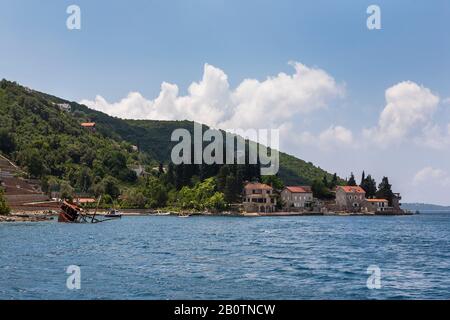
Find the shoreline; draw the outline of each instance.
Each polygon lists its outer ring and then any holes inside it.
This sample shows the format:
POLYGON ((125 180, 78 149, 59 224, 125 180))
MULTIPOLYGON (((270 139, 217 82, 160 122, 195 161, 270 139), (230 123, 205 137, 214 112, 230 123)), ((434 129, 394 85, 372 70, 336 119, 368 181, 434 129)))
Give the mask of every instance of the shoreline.
MULTIPOLYGON (((120 211, 124 217, 162 217, 166 216, 177 217, 242 217, 246 218, 269 217, 316 217, 320 216, 325 217, 329 216, 348 217, 364 217, 387 216, 410 216, 415 214, 411 212, 395 213, 353 213, 339 212, 331 213, 309 212, 285 212, 263 213, 248 213, 226 212, 215 213, 209 212, 187 212, 159 211, 159 213, 152 212, 146 209, 124 209, 120 211)), ((58 215, 58 211, 52 210, 36 210, 32 211, 20 210, 14 209, 10 215, 6 216, 0 216, 0 223, 13 222, 38 222, 53 221, 58 215)), ((96 213, 99 217, 106 215, 106 210, 102 210, 96 213)))

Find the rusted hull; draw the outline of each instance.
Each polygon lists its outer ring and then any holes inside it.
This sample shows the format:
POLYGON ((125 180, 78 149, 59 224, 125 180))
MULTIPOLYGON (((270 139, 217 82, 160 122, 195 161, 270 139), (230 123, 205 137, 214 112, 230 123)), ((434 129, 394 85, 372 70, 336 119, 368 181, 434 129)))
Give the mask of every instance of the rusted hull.
POLYGON ((58 217, 58 222, 63 223, 73 223, 77 222, 77 218, 75 216, 75 218, 69 215, 64 212, 60 212, 59 216, 58 217))

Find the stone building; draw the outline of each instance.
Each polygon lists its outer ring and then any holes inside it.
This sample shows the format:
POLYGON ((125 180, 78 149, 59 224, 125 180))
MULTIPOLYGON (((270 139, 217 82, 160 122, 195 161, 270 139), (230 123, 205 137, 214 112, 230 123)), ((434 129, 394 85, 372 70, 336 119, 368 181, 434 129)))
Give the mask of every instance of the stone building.
POLYGON ((366 194, 365 190, 358 186, 338 186, 336 189, 336 204, 339 210, 343 211, 356 212, 361 211, 361 208, 365 206, 366 202, 365 195, 366 194))
POLYGON ((249 213, 251 212, 264 213, 268 213, 275 212, 276 203, 276 198, 274 194, 273 188, 268 185, 260 183, 247 183, 244 188, 243 199, 243 206, 245 211, 249 213))
POLYGON ((313 193, 310 186, 286 186, 281 193, 281 198, 283 202, 285 210, 296 211, 302 210, 307 208, 311 208, 313 201, 313 193))

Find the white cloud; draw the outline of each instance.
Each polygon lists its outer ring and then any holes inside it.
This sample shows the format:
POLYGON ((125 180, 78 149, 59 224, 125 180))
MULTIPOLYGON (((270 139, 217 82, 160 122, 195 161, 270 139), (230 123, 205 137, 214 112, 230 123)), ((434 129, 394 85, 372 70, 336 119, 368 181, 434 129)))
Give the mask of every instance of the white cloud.
POLYGON ((406 137, 416 132, 419 127, 423 127, 429 124, 439 102, 439 97, 433 94, 430 89, 424 87, 410 81, 406 81, 397 84, 387 89, 385 95, 387 104, 381 114, 379 119, 378 126, 368 130, 364 130, 364 136, 384 145, 392 144, 400 142, 406 137))
POLYGON ((315 135, 308 131, 301 132, 297 137, 297 146, 310 146, 317 147, 325 151, 329 151, 334 150, 337 148, 351 148, 355 147, 355 143, 352 131, 348 129, 341 126, 331 126, 320 133, 315 135))
POLYGON ((80 102, 91 108, 122 118, 168 120, 192 120, 225 129, 240 128, 277 128, 290 122, 295 115, 306 114, 325 108, 330 100, 343 96, 344 92, 343 86, 338 84, 331 76, 321 69, 310 68, 300 63, 291 63, 295 71, 292 75, 281 73, 274 77, 270 77, 263 81, 252 79, 245 79, 234 91, 230 88, 227 75, 220 69, 205 63, 202 81, 192 83, 186 96, 179 96, 178 86, 174 84, 162 83, 160 96, 153 100, 148 100, 139 93, 133 92, 119 102, 111 103, 99 95, 93 100, 84 100, 80 102))
POLYGON ((415 141, 420 145, 426 146, 433 149, 442 150, 450 146, 450 123, 445 129, 440 126, 435 124, 430 124, 423 128, 422 132, 422 136, 418 137, 415 141))
POLYGON ((437 169, 429 166, 418 171, 415 175, 413 179, 413 183, 415 186, 426 183, 426 184, 437 185, 445 187, 450 186, 450 175, 445 171, 441 169, 437 169))

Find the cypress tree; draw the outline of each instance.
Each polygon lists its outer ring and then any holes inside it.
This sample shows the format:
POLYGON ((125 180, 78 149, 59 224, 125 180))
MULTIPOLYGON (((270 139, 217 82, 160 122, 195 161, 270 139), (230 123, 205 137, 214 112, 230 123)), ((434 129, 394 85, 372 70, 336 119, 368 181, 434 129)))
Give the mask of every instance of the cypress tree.
POLYGON ((357 186, 354 175, 355 174, 351 173, 350 179, 349 179, 347 184, 349 185, 347 186, 357 186))

